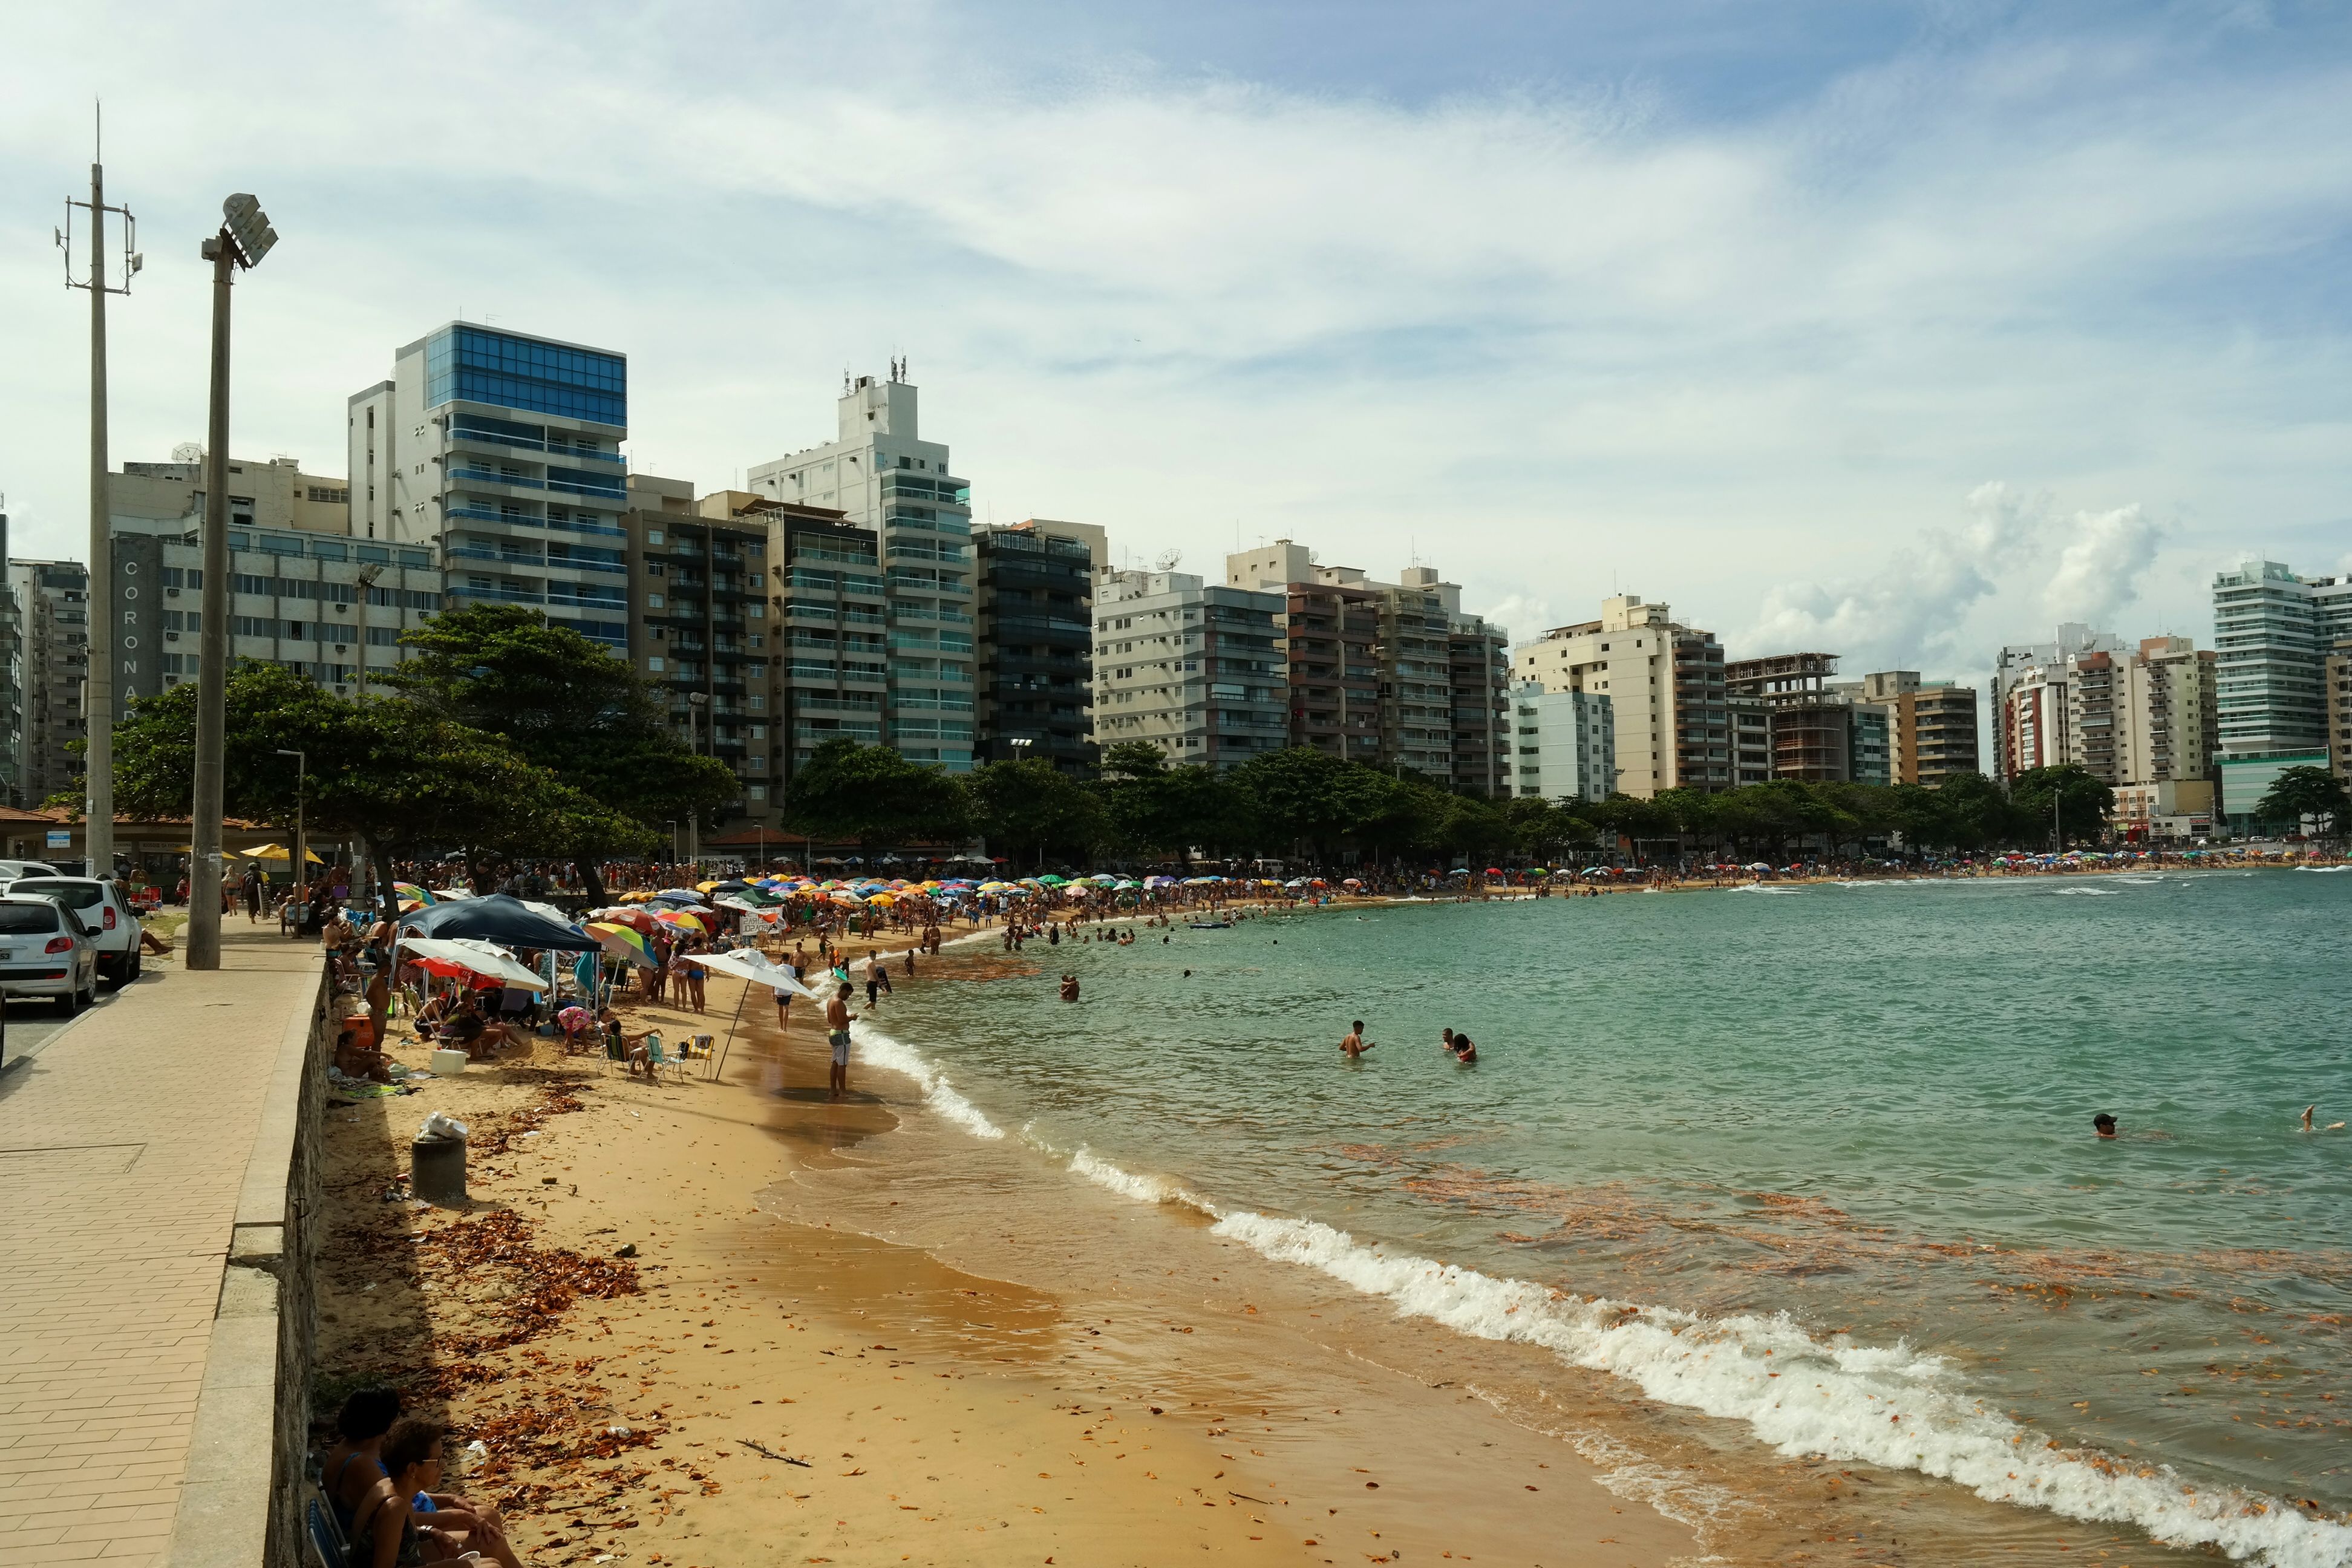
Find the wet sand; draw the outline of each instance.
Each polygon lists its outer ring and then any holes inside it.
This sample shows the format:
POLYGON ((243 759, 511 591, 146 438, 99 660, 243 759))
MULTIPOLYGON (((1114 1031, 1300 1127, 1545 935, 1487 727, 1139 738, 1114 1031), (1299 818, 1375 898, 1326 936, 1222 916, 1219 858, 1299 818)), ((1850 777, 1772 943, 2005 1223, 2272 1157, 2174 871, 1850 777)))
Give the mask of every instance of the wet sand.
MULTIPOLYGON (((540 1040, 531 1058, 429 1083, 417 1094, 329 1110, 331 1240, 320 1264, 321 1413, 368 1374, 394 1374, 489 1458, 449 1488, 503 1500, 525 1561, 729 1565, 744 1562, 1159 1563, 1232 1552, 1267 1562, 1664 1564, 1698 1554, 1690 1530, 1600 1484, 1608 1475, 1555 1439, 1496 1415, 1475 1389, 1386 1365, 1297 1314, 1248 1301, 1132 1289, 1090 1268, 1055 1269, 1045 1234, 1015 1279, 984 1277, 822 1212, 828 1180, 855 1180, 859 1211, 896 1207, 925 1233, 990 1226, 1008 1212, 984 1184, 930 1169, 884 1194, 894 1167, 875 1157, 903 1118, 924 1116, 905 1082, 854 1066, 848 1100, 825 1100, 824 1042, 806 1001, 785 1033, 756 988, 721 1079, 635 1080, 540 1040), (438 1108, 473 1125, 471 1202, 459 1212, 415 1206, 394 1181, 418 1121, 438 1108)), ((724 1036, 739 986, 714 976, 708 1016, 642 1007, 630 1026, 724 1036)), ((1016 1205, 1020 1224, 1048 1232, 1053 1220, 1016 1205)), ((394 1041, 396 1058, 421 1066, 425 1051, 394 1041)))

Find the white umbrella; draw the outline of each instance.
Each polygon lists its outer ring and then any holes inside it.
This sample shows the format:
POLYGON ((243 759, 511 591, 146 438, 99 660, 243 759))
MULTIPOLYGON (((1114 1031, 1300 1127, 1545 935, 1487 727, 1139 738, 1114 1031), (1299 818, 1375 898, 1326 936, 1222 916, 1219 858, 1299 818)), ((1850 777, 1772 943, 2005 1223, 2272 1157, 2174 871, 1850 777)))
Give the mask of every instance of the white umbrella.
MULTIPOLYGON (((792 967, 777 965, 755 952, 738 952, 724 953, 697 953, 686 955, 686 961, 709 971, 724 973, 822 1003, 826 999, 800 981, 792 967)), ((750 993, 748 987, 740 997, 720 1055, 709 1070, 714 1076, 723 1070, 725 1057, 750 993)))
POLYGON ((429 959, 461 967, 484 977, 497 979, 507 987, 544 993, 549 987, 547 980, 518 963, 502 950, 488 942, 471 940, 440 940, 426 938, 408 938, 400 944, 402 951, 415 958, 429 959))

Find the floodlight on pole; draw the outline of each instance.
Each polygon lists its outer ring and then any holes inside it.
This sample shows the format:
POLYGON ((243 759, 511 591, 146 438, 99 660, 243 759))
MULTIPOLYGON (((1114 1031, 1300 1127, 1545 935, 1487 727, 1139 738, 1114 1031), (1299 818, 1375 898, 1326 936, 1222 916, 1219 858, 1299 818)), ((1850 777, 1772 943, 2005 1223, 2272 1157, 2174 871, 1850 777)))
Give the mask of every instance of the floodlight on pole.
POLYGON ((225 690, 228 664, 227 456, 229 449, 230 291, 237 268, 251 268, 273 247, 278 237, 254 196, 237 193, 223 202, 223 226, 200 246, 200 255, 214 265, 210 410, 205 489, 205 507, 201 538, 203 564, 188 946, 185 965, 190 971, 219 968, 224 796, 225 690))

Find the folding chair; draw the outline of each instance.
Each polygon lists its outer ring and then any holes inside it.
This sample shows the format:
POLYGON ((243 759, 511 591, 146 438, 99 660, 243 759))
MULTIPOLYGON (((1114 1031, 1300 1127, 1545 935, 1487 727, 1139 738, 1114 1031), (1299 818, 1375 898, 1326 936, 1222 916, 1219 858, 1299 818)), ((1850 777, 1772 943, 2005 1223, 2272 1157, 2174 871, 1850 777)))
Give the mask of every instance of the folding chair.
POLYGON ((306 1533, 316 1568, 347 1568, 348 1548, 341 1527, 321 1496, 313 1489, 305 1500, 306 1533))
POLYGON ((647 1035, 645 1042, 648 1062, 656 1079, 663 1070, 670 1070, 682 1083, 685 1079, 685 1063, 681 1058, 666 1055, 658 1034, 647 1035))

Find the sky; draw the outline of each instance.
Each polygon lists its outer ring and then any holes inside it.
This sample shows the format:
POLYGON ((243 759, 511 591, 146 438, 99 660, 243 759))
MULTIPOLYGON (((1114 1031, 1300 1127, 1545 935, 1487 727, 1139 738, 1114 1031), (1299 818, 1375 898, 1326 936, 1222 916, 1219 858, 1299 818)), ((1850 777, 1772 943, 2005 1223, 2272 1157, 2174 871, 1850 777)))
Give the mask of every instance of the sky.
POLYGON ((209 269, 196 253, 230 191, 257 194, 282 239, 236 290, 235 452, 342 474, 345 398, 389 374, 395 348, 458 316, 627 353, 634 466, 717 489, 751 466, 831 438, 840 379, 908 358, 929 438, 948 442, 981 521, 1050 516, 1106 525, 1118 561, 1220 574, 1225 551, 1285 537, 1379 577, 1429 563, 1523 639, 1634 592, 1719 635, 1733 658, 1802 649, 1962 679, 2062 620, 2210 639, 2211 574, 2252 553, 2313 574, 2352 570, 2352 12, 2337 4, 1599 3, 1124 4, 142 5, 90 1, 8 13, 0 125, 0 474, 16 554, 81 554, 87 531, 87 296, 68 291, 50 235, 89 162, 91 100, 104 96, 109 195, 136 211, 146 269, 110 310, 113 459, 158 459, 205 433, 209 269))

